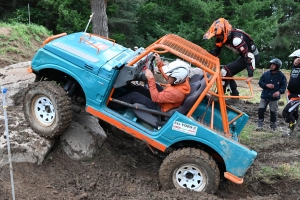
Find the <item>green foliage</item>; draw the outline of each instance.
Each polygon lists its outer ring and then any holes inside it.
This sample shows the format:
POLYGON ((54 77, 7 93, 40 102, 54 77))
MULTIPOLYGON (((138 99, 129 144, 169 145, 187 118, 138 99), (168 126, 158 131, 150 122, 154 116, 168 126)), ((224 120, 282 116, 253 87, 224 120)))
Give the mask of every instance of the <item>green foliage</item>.
POLYGON ((212 43, 206 44, 202 39, 204 34, 211 24, 216 18, 214 13, 218 13, 222 15, 224 7, 221 1, 207 1, 207 2, 196 0, 165 1, 157 0, 152 1, 148 1, 142 6, 138 12, 139 14, 139 34, 145 41, 149 41, 148 44, 150 44, 164 35, 168 33, 171 33, 179 35, 203 47, 208 47, 212 45, 212 43))
POLYGON ((58 0, 45 0, 37 1, 29 0, 29 2, 21 0, 19 5, 24 5, 17 8, 12 14, 8 20, 9 23, 15 22, 29 24, 28 3, 30 7, 30 23, 39 24, 44 26, 51 30, 53 30, 54 34, 63 32, 72 33, 70 32, 84 31, 86 25, 89 19, 91 13, 90 4, 87 0, 66 0, 62 1, 58 0))
POLYGON ((270 43, 276 34, 277 26, 278 26, 277 22, 280 16, 276 12, 272 12, 271 8, 274 0, 248 0, 246 1, 230 1, 228 5, 229 8, 226 11, 228 15, 228 19, 234 28, 242 29, 250 35, 258 48, 260 52, 260 62, 257 68, 263 68, 269 60, 270 56, 268 54, 270 47, 271 49, 270 43), (232 13, 233 9, 236 14, 232 13))
MULTIPOLYGON (((214 39, 208 40, 202 40, 203 36, 214 20, 221 17, 227 18, 234 28, 238 28, 244 30, 252 37, 260 52, 260 64, 256 67, 261 68, 267 67, 270 59, 276 57, 283 61, 283 68, 290 68, 292 63, 288 56, 290 53, 299 48, 299 42, 300 26, 297 25, 300 19, 300 6, 299 1, 289 0, 222 0, 218 1, 198 0, 178 0, 174 1, 168 0, 109 0, 107 3, 107 9, 109 36, 121 44, 128 47, 139 46, 145 47, 152 43, 166 34, 171 33, 176 34, 193 42, 208 50, 214 48, 214 39)), ((0 14, 1 18, 10 23, 16 22, 25 24, 29 24, 28 9, 28 3, 30 6, 30 22, 34 24, 39 24, 45 26, 55 34, 63 32, 71 33, 84 30, 91 14, 90 2, 85 0, 42 0, 38 1, 34 0, 19 0, 16 7, 8 5, 2 10, 8 10, 13 12, 5 12, 0 14)), ((221 64, 227 64, 239 57, 228 49, 224 48, 220 57, 221 64)), ((92 31, 92 25, 89 26, 88 33, 92 31)))
POLYGON ((111 37, 115 40, 119 42, 117 43, 124 43, 126 39, 126 36, 124 34, 118 33, 114 33, 116 34, 112 34, 111 37))
POLYGON ((29 20, 28 11, 24 9, 26 8, 24 7, 21 8, 16 10, 14 13, 11 18, 9 18, 8 22, 13 23, 11 22, 25 23, 23 24, 28 23, 29 23, 29 20))
POLYGON ((279 11, 283 13, 279 21, 278 29, 276 29, 276 37, 270 42, 274 47, 274 54, 282 59, 285 68, 291 68, 292 64, 292 60, 288 58, 291 53, 299 48, 300 44, 299 35, 300 37, 300 28, 297 24, 299 23, 300 17, 300 6, 299 1, 289 0, 277 0, 275 6, 281 9, 279 11))
POLYGON ((108 19, 109 37, 113 38, 119 43, 126 46, 133 48, 135 46, 143 46, 144 44, 140 41, 138 33, 138 18, 136 10, 144 3, 144 0, 133 0, 129 1, 119 0, 114 0, 112 1, 108 1, 107 10, 108 19))
POLYGON ((85 0, 66 0, 62 1, 58 0, 43 0, 38 2, 37 8, 44 10, 45 13, 47 13, 47 24, 52 22, 55 29, 54 33, 60 33, 64 32, 69 33, 75 32, 84 31, 84 30, 89 19, 91 13, 90 8, 90 3, 85 0))
POLYGON ((31 34, 38 40, 36 41, 41 41, 41 38, 47 36, 52 35, 52 32, 47 29, 43 26, 38 25, 34 24, 29 25, 31 26, 27 26, 27 28, 30 33, 31 34))

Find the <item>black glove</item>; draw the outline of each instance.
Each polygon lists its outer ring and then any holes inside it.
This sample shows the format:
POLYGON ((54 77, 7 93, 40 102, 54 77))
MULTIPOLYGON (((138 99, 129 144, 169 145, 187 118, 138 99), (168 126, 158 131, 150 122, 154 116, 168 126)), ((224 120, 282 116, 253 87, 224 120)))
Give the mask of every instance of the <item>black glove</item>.
POLYGON ((136 75, 135 80, 142 81, 147 81, 147 79, 145 75, 145 71, 144 71, 140 72, 140 73, 136 75))
POLYGON ((207 52, 209 52, 209 53, 216 57, 219 55, 217 54, 216 50, 211 50, 207 52))

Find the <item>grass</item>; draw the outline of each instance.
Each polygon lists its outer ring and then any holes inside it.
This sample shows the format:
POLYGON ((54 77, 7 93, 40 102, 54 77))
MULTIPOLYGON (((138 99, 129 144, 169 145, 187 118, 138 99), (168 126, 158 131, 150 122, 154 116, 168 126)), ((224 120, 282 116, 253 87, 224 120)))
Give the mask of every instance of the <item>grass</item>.
POLYGON ((253 131, 255 128, 255 126, 253 124, 249 123, 246 124, 246 125, 239 136, 240 138, 240 142, 246 145, 248 145, 252 143, 253 142, 252 137, 253 137, 252 135, 253 131))
MULTIPOLYGON (((300 163, 299 161, 284 163, 280 162, 276 163, 275 159, 271 166, 263 162, 261 163, 251 171, 251 175, 248 176, 249 179, 256 182, 256 181, 263 182, 268 184, 272 184, 277 182, 279 180, 288 179, 293 180, 300 181, 300 163)), ((273 145, 279 145, 277 144, 285 141, 279 141, 278 138, 281 138, 279 131, 272 133, 267 131, 259 132, 255 131, 256 125, 250 122, 245 127, 239 137, 241 143, 253 149, 258 150, 258 154, 259 154, 265 151, 264 149, 272 148, 273 145)))
MULTIPOLYGON (((260 101, 260 97, 261 93, 259 90, 259 92, 257 91, 253 91, 254 97, 250 99, 243 99, 250 102, 254 104, 257 103, 261 102, 260 101)), ((238 87, 239 92, 240 94, 238 95, 243 96, 250 96, 250 89, 248 88, 244 88, 238 87)), ((252 87, 253 89, 253 85, 252 83, 252 87)))
MULTIPOLYGON (((262 74, 268 70, 269 69, 256 69, 254 72, 253 79, 251 83, 252 89, 253 89, 254 97, 250 99, 244 99, 252 103, 259 103, 260 101, 261 90, 262 90, 258 85, 258 82, 262 74), (256 83, 257 85, 255 85, 256 83)), ((245 87, 238 87, 238 89, 241 97, 242 96, 250 96, 250 90, 248 86, 243 86, 245 87)), ((234 77, 248 77, 248 73, 247 70, 243 70, 234 77)), ((281 70, 286 74, 288 74, 288 71, 286 70, 281 70)), ((243 81, 236 81, 239 86, 240 84, 243 81)), ((285 97, 283 94, 281 99, 285 99, 285 97)), ((287 102, 284 102, 284 106, 285 104, 287 102)))
POLYGON ((249 146, 253 148, 256 147, 260 148, 261 141, 265 141, 269 140, 276 139, 279 137, 281 137, 279 131, 275 132, 270 132, 266 127, 263 132, 259 132, 255 130, 257 125, 252 122, 248 122, 245 126, 240 135, 239 134, 240 142, 243 144, 247 146, 249 146))
POLYGON ((20 49, 13 47, 9 47, 1 49, 1 52, 5 52, 16 53, 22 53, 22 51, 20 51, 20 49))
MULTIPOLYGON (((259 79, 263 73, 269 70, 270 69, 266 69, 265 68, 261 69, 255 69, 253 76, 253 79, 259 80, 259 79)), ((238 77, 248 77, 248 73, 247 70, 244 70, 240 72, 235 76, 238 77)), ((290 72, 290 70, 285 69, 281 69, 282 72, 287 76, 290 72)), ((288 78, 290 77, 285 77, 288 78)))
POLYGON ((17 62, 27 61, 36 51, 41 45, 44 40, 52 34, 50 31, 41 26, 33 24, 29 25, 28 24, 14 23, 7 24, 7 23, 0 22, 0 60, 2 61, 2 65, 7 64, 5 65, 13 64, 17 62), (21 56, 15 57, 11 57, 12 54, 17 54, 21 56))
MULTIPOLYGON (((260 78, 263 73, 269 69, 256 69, 254 73, 253 79, 259 81, 260 78)), ((249 102, 254 103, 258 103, 260 102, 260 98, 261 92, 253 91, 254 92, 254 96, 252 99, 248 99, 249 102)), ((287 102, 286 97, 286 92, 285 94, 281 94, 281 98, 279 101, 279 109, 283 109, 287 102)), ((249 89, 247 88, 238 88, 241 96, 249 96, 249 89)), ((235 76, 239 77, 247 77, 248 75, 247 70, 244 70, 235 76)), ((286 75, 287 80, 289 80, 289 75, 290 71, 285 69, 280 70, 286 75)), ((253 85, 255 83, 251 82, 253 88, 254 88, 253 85)))
MULTIPOLYGON (((259 79, 262 74, 263 70, 264 69, 257 69, 254 71, 253 78, 254 79, 259 79)), ((248 72, 246 69, 240 72, 236 75, 234 76, 239 77, 248 77, 248 72)))
MULTIPOLYGON (((300 181, 300 162, 292 162, 290 163, 284 163, 272 164, 275 166, 263 166, 265 165, 260 166, 254 170, 252 170, 251 175, 247 177, 256 183, 258 181, 270 184, 276 183, 280 179, 288 179, 300 181)), ((266 129, 262 132, 258 132, 254 129, 256 129, 256 123, 249 121, 245 126, 240 135, 239 134, 239 139, 241 143, 253 149, 257 149, 260 154, 260 150, 264 152, 263 148, 268 148, 275 144, 281 143, 277 138, 281 138, 281 134, 278 129, 278 131, 274 133, 271 132, 266 129)), ((247 100, 253 103, 260 103, 260 96, 261 92, 254 91, 254 98, 247 100)), ((245 96, 249 95, 249 88, 244 88, 238 87, 240 94, 245 96)), ((285 95, 282 95, 281 100, 279 100, 283 102, 281 106, 279 106, 279 111, 280 113, 286 104, 286 99, 285 95)), ((259 79, 258 77, 253 79, 259 79)), ((258 87, 254 86, 256 88, 258 87)))
MULTIPOLYGON (((251 174, 248 178, 256 182, 256 181, 263 182, 269 184, 273 184, 279 180, 287 179, 299 181, 300 179, 300 162, 279 163, 273 162, 271 166, 266 164, 253 169, 251 174)), ((263 153, 265 148, 271 148, 272 146, 282 142, 277 139, 282 137, 280 131, 273 133, 267 130, 258 133, 255 129, 257 125, 253 122, 249 121, 244 128, 239 136, 240 142, 245 145, 257 150, 259 154, 261 150, 263 153)), ((260 98, 261 90, 257 89, 258 86, 253 83, 258 81, 263 71, 262 69, 257 69, 254 78, 255 81, 252 81, 253 88, 256 88, 254 91, 254 98, 247 100, 253 103, 260 103, 260 98)), ((279 112, 282 111, 287 102, 285 93, 284 95, 281 95, 281 99, 279 101, 279 112)), ((239 88, 240 95, 249 96, 249 89, 240 87, 239 88)), ((247 71, 245 70, 238 75, 242 77, 247 77, 247 71)), ((289 70, 281 70, 286 76, 289 80, 289 70)))
POLYGON ((274 167, 266 166, 262 166, 260 171, 256 174, 258 179, 262 180, 264 182, 271 184, 275 182, 279 177, 284 178, 282 177, 287 177, 290 179, 296 180, 300 180, 300 162, 294 162, 292 163, 283 163, 279 165, 274 167))

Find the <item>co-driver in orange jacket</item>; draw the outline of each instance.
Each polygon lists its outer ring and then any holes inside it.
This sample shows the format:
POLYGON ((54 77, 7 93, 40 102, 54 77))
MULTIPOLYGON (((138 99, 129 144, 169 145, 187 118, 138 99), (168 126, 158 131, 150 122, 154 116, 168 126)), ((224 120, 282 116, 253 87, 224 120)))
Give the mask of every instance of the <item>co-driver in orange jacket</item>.
POLYGON ((186 97, 190 92, 189 78, 187 78, 189 67, 188 63, 180 60, 174 61, 165 66, 161 60, 159 55, 155 54, 157 64, 160 71, 164 76, 168 82, 168 84, 163 91, 159 92, 156 86, 156 81, 151 71, 147 70, 145 75, 146 75, 148 81, 148 85, 150 92, 152 101, 157 103, 161 107, 161 111, 166 112, 171 109, 179 107, 183 102, 186 97), (181 76, 181 80, 172 80, 181 76), (175 74, 180 73, 182 74, 175 74))

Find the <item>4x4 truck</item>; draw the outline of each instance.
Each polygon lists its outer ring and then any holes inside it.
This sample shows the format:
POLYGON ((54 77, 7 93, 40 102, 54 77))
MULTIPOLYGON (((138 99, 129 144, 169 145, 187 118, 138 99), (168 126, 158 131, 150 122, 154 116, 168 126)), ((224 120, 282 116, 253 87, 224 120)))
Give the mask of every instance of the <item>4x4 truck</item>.
MULTIPOLYGON (((232 106, 227 105, 225 99, 233 97, 224 94, 219 59, 209 54, 205 49, 174 34, 167 34, 146 48, 140 48, 136 51, 117 44, 114 40, 85 32, 69 34, 64 33, 52 36, 45 40, 42 47, 37 52, 28 71, 37 75, 34 83, 30 84, 26 90, 23 104, 25 116, 32 129, 40 135, 49 138, 56 137, 63 133, 71 125, 74 101, 79 99, 84 106, 85 111, 137 138, 145 142, 153 153, 162 153, 165 158, 159 170, 159 179, 163 189, 182 188, 213 193, 217 190, 221 178, 225 178, 237 184, 242 184, 245 174, 256 158, 257 153, 240 143, 238 137, 248 120, 248 115, 232 106), (202 73, 196 74, 190 77, 191 92, 180 107, 167 112, 149 109, 142 104, 130 104, 120 101, 115 98, 134 86, 134 82, 144 80, 143 71, 147 68, 153 71, 155 64, 154 53, 162 54, 169 58, 180 59, 190 63, 191 69, 200 68, 202 73), (108 106, 113 102, 121 105, 118 109, 108 106)), ((164 83, 157 83, 157 87, 164 87, 164 83)), ((252 86, 248 83, 250 91, 253 97, 252 86)))

